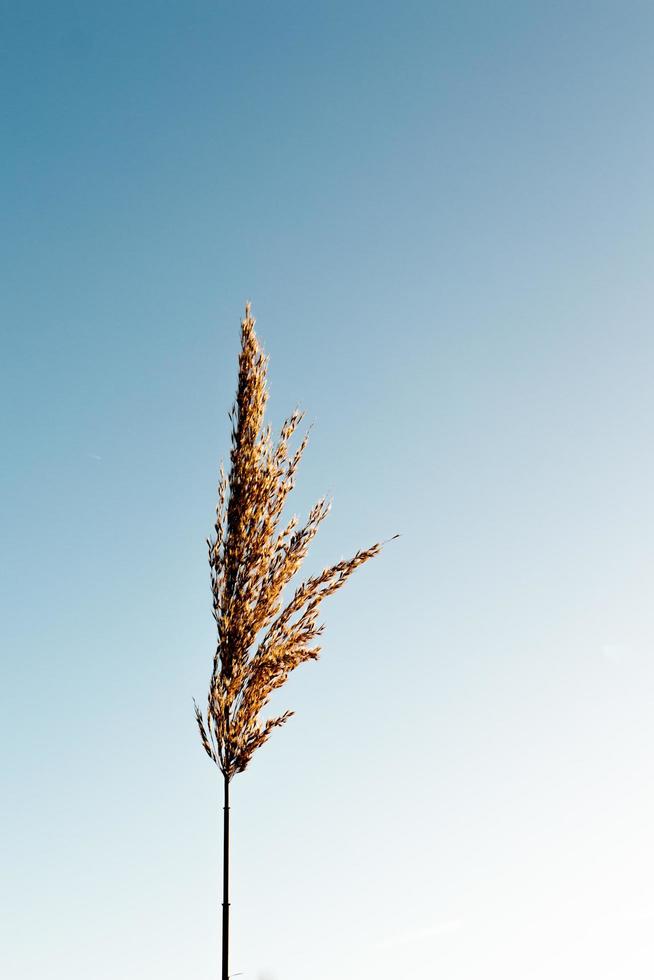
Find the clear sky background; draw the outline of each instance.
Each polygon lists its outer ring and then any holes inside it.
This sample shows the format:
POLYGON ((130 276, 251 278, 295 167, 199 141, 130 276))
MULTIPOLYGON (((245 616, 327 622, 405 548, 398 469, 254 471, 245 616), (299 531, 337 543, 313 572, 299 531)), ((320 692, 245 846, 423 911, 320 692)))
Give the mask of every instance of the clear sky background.
POLYGON ((654 229, 653 158, 654 8, 649 1, 575 2, 295 2, 8 0, 1 4, 2 194, 2 698, 3 848, 0 973, 9 980, 210 980, 219 973, 220 785, 196 735, 191 698, 205 696, 214 642, 204 540, 211 526, 219 458, 226 455, 242 307, 250 297, 270 362, 272 421, 300 403, 315 426, 293 503, 300 515, 325 491, 335 502, 307 568, 312 570, 397 531, 403 535, 324 606, 324 657, 294 675, 278 702, 298 712, 233 784, 233 970, 252 980, 646 980, 654 975, 653 385, 654 229))

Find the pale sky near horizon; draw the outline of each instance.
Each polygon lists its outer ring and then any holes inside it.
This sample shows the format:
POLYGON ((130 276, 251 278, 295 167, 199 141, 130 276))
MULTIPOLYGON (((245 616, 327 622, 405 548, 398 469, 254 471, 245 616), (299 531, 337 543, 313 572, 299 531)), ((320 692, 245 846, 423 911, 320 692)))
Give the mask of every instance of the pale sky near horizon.
POLYGON ((294 675, 277 703, 297 713, 233 783, 232 970, 250 980, 646 980, 654 976, 654 669, 653 662, 654 229, 653 158, 654 8, 650 2, 290 2, 25 0, 1 3, 2 86, 2 424, 2 839, 0 975, 10 980, 211 980, 219 975, 220 784, 196 737, 191 698, 204 698, 214 645, 204 539, 211 527, 218 463, 227 453, 241 310, 249 297, 270 362, 271 420, 301 404, 313 426, 293 505, 301 515, 326 491, 335 501, 306 569, 312 570, 398 531, 402 535, 324 606, 324 655, 294 675))

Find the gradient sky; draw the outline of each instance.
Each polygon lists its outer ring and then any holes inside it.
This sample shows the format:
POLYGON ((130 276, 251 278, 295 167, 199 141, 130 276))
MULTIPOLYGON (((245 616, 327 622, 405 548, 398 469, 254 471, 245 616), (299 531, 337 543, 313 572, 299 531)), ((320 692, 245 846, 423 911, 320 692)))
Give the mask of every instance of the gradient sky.
POLYGON ((196 735, 191 697, 204 698, 214 645, 204 539, 211 526, 218 462, 227 453, 241 310, 250 297, 269 360, 273 422, 300 403, 314 427, 293 503, 300 515, 325 491, 335 503, 306 569, 313 570, 397 530, 403 534, 326 605, 324 657, 295 674, 274 705, 298 711, 233 784, 233 971, 250 980, 650 980, 654 973, 654 727, 653 608, 654 282, 654 6, 644 2, 237 2, 173 0, 1 2, 2 128, 2 652, 3 850, 0 973, 11 980, 214 980, 219 969, 220 785, 196 735))

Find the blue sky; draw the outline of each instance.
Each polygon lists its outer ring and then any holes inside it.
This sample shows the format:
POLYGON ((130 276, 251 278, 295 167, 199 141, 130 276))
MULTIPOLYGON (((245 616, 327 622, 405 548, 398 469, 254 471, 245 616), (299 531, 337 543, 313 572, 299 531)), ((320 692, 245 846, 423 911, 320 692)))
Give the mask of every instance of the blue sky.
POLYGON ((326 606, 324 656, 292 678, 278 703, 298 713, 233 784, 233 970, 255 980, 446 978, 649 980, 654 968, 654 862, 652 602, 654 199, 651 188, 654 9, 648 2, 263 3, 26 1, 2 4, 2 483, 3 815, 2 974, 15 980, 174 980, 218 975, 219 783, 196 738, 191 698, 204 696, 214 646, 204 539, 210 529, 219 459, 226 454, 241 310, 250 298, 270 363, 272 421, 300 403, 314 427, 293 503, 301 515, 326 491, 335 499, 308 571, 398 531, 403 534, 326 606))

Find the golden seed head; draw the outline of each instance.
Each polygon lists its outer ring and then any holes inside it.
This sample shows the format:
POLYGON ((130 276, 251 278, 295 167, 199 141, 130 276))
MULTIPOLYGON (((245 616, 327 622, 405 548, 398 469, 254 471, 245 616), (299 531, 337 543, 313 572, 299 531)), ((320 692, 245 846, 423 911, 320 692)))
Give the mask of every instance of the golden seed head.
POLYGON ((220 468, 214 535, 207 540, 214 617, 218 632, 205 719, 196 704, 195 713, 204 750, 228 778, 245 769, 256 750, 294 713, 289 711, 262 723, 260 716, 274 691, 283 685, 292 670, 305 661, 317 659, 321 648, 315 642, 324 628, 317 620, 322 601, 342 587, 353 572, 382 549, 379 543, 331 566, 300 584, 287 604, 282 606, 282 592, 299 570, 319 527, 332 506, 324 497, 312 509, 303 527, 294 515, 280 530, 281 517, 309 436, 305 436, 293 454, 289 455, 289 444, 304 415, 297 408, 283 424, 277 442, 273 444, 270 427, 264 425, 268 360, 258 343, 249 301, 241 325, 241 346, 236 397, 230 416, 232 425, 229 473, 220 468))

